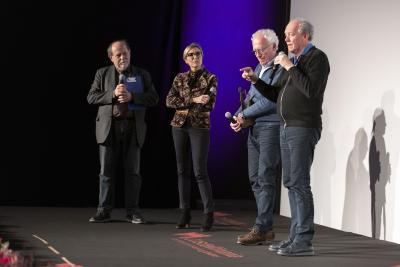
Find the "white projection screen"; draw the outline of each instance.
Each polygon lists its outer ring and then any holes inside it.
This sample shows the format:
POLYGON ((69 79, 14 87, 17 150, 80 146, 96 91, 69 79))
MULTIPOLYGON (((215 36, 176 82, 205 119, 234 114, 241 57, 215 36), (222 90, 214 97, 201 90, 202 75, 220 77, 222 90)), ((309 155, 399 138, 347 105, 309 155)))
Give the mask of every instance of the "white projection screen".
MULTIPOLYGON (((327 54, 330 62, 331 70, 323 104, 323 125, 322 136, 316 148, 311 177, 311 185, 314 196, 315 216, 315 223, 330 227, 394 242, 400 243, 400 69, 400 1, 394 0, 373 1, 369 0, 340 0, 336 1, 318 0, 291 0, 291 18, 301 17, 310 21, 315 27, 313 43, 327 54)), ((281 215, 290 217, 290 211, 286 189, 283 189, 281 203, 281 215)))

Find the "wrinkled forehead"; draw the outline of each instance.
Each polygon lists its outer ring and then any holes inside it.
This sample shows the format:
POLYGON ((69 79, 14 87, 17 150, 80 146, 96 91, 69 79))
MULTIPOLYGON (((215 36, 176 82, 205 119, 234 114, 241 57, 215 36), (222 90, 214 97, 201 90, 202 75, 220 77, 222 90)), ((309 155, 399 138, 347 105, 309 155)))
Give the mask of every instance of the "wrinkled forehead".
POLYGON ((255 46, 260 45, 264 46, 269 45, 269 43, 267 39, 262 35, 257 35, 259 36, 255 36, 252 40, 252 45, 255 46))
POLYGON ((286 26, 285 33, 298 33, 299 22, 297 21, 292 21, 286 26))
POLYGON ((123 43, 117 42, 112 45, 111 50, 113 54, 118 53, 125 53, 130 52, 130 49, 123 43))

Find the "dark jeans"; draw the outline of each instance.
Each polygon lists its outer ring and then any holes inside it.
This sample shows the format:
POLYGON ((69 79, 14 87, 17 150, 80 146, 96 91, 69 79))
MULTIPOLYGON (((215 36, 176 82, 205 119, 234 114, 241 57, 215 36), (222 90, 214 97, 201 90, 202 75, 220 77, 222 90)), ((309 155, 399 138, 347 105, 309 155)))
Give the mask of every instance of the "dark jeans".
POLYGON ((98 210, 100 211, 111 212, 114 202, 114 185, 117 172, 116 168, 119 166, 118 161, 123 166, 125 197, 125 205, 128 214, 132 213, 139 208, 139 197, 141 185, 140 166, 140 147, 138 146, 134 120, 123 120, 119 121, 113 121, 111 127, 110 134, 105 143, 99 145, 99 150, 101 170, 99 175, 100 179, 100 189, 98 210))
POLYGON ((321 130, 316 128, 288 127, 285 128, 281 126, 280 143, 281 141, 282 171, 282 178, 284 186, 288 189, 288 193, 291 213, 291 224, 289 238, 296 242, 310 244, 314 234, 314 210, 313 197, 310 184, 310 171, 313 160, 315 147, 320 138, 321 130))
POLYGON ((278 172, 278 168, 280 160, 280 152, 279 137, 280 125, 264 123, 262 124, 257 123, 254 127, 250 128, 247 144, 248 146, 248 164, 249 178, 256 202, 258 211, 258 214, 255 221, 254 227, 261 232, 266 232, 272 230, 273 226, 273 213, 276 191, 276 177, 278 172))
POLYGON ((191 170, 192 164, 193 161, 193 171, 196 179, 203 204, 204 213, 214 212, 214 204, 211 186, 207 170, 207 163, 209 147, 209 142, 210 138, 209 133, 209 129, 203 129, 193 128, 190 126, 185 126, 181 128, 172 127, 172 132, 175 148, 177 165, 178 183, 180 202, 180 209, 190 209, 191 170))

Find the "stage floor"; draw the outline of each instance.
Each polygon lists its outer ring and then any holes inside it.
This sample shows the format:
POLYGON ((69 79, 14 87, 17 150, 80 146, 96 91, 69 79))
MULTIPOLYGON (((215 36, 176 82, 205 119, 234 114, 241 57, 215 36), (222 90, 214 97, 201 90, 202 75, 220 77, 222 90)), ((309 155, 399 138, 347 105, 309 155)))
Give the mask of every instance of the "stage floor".
MULTIPOLYGON (((96 208, 30 207, 20 207, 0 206, 0 237, 5 241, 10 241, 11 248, 33 257, 36 266, 40 267, 49 265, 69 263, 87 267, 170 266, 178 267, 215 266, 228 267, 259 266, 334 267, 359 266, 400 267, 400 245, 370 238, 317 225, 314 243, 316 255, 312 257, 284 257, 268 251, 266 246, 243 246, 235 243, 237 236, 248 231, 255 217, 255 209, 247 208, 255 203, 246 201, 225 201, 217 202, 215 226, 212 231, 205 233, 199 231, 202 215, 200 210, 193 210, 192 215, 192 228, 183 230, 175 229, 175 224, 179 216, 179 209, 145 209, 141 211, 150 224, 134 225, 123 221, 125 214, 124 209, 115 209, 112 215, 113 220, 109 223, 97 224, 88 223, 88 218, 94 214, 96 208)), ((289 222, 288 218, 277 215, 274 217, 276 240, 286 239, 289 222)))

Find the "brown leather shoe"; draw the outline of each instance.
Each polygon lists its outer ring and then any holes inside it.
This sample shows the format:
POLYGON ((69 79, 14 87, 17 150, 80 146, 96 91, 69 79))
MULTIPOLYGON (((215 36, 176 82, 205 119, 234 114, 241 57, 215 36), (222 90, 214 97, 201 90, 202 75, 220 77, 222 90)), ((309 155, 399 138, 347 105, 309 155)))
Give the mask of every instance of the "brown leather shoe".
MULTIPOLYGON (((249 234, 250 233, 244 233, 246 234, 238 235, 237 239, 242 238, 249 234)), ((248 228, 248 230, 252 231, 254 229, 252 228, 248 228)))
MULTIPOLYGON (((273 241, 275 237, 275 233, 271 230, 272 231, 268 231, 266 235, 267 235, 267 241, 273 241)), ((250 232, 242 235, 239 235, 237 238, 238 240, 242 238, 244 238, 244 237, 249 235, 252 230, 253 232, 253 228, 249 228, 250 232)))
POLYGON ((238 236, 237 243, 243 245, 262 245, 266 243, 266 241, 273 241, 275 237, 275 233, 273 231, 269 231, 266 233, 262 233, 258 231, 255 228, 248 233, 244 235, 238 236))

